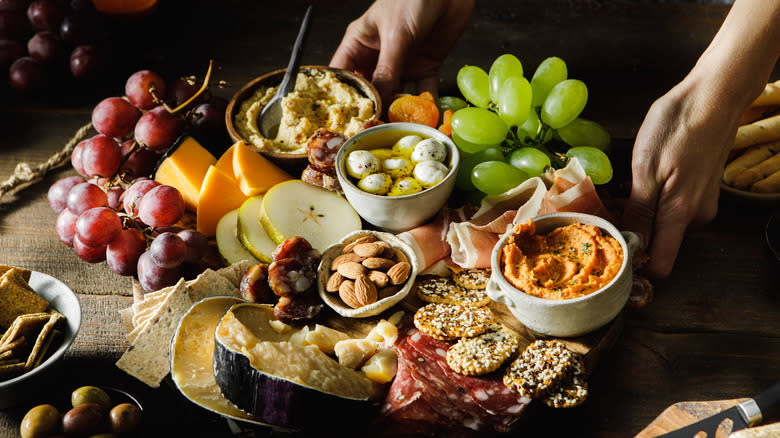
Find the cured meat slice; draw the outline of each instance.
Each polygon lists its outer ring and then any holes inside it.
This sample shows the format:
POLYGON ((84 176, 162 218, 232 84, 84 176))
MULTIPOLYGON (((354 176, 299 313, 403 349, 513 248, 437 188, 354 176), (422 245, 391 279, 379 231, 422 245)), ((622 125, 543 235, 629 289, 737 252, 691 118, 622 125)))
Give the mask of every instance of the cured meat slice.
POLYGON ((448 343, 434 339, 418 331, 408 337, 407 342, 426 362, 435 365, 439 370, 430 372, 435 375, 439 383, 448 387, 450 393, 460 393, 464 394, 463 400, 469 400, 469 410, 473 410, 475 404, 480 411, 478 418, 483 422, 492 425, 497 431, 508 431, 514 422, 518 420, 531 400, 521 396, 504 385, 500 375, 495 373, 482 377, 471 377, 462 375, 451 370, 446 362, 446 352, 449 347, 448 343))

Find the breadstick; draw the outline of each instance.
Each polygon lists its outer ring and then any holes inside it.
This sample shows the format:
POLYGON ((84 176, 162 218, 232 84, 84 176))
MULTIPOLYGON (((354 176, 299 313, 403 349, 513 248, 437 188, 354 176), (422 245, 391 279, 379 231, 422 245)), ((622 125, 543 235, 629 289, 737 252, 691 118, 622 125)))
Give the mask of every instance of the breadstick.
POLYGON ((775 116, 760 120, 750 124, 739 127, 737 133, 733 149, 738 150, 752 145, 769 142, 775 140, 780 139, 780 115, 775 116))
POLYGON ((736 158, 725 167, 723 175, 723 180, 726 184, 733 185, 734 180, 739 174, 780 152, 780 141, 769 143, 752 147, 736 158))
POLYGON ((767 177, 780 169, 780 154, 775 154, 775 155, 750 168, 743 171, 734 178, 733 186, 742 189, 749 187, 753 184, 767 177))
POLYGON ((780 169, 772 174, 765 178, 755 183, 751 187, 751 191, 758 193, 780 193, 780 169))
POLYGON ((778 105, 760 106, 756 106, 747 108, 739 122, 739 126, 747 125, 761 119, 769 117, 777 114, 775 113, 780 113, 780 104, 778 105))
POLYGON ((776 105, 780 105, 780 80, 773 83, 768 83, 763 91, 759 97, 750 105, 751 107, 758 106, 776 105))

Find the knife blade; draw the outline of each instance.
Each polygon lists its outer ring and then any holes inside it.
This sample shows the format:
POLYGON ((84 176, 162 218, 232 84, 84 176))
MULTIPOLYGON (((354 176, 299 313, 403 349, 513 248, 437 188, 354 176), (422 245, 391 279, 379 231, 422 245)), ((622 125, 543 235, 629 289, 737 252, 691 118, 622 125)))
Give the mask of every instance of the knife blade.
POLYGON ((703 436, 710 437, 715 437, 719 426, 728 419, 732 424, 731 428, 727 433, 753 426, 761 422, 763 418, 762 412, 766 412, 770 407, 780 402, 780 380, 773 385, 773 386, 754 397, 733 407, 689 425, 667 433, 657 436, 657 438, 690 438, 703 436), (696 435, 703 432, 707 435, 696 435))

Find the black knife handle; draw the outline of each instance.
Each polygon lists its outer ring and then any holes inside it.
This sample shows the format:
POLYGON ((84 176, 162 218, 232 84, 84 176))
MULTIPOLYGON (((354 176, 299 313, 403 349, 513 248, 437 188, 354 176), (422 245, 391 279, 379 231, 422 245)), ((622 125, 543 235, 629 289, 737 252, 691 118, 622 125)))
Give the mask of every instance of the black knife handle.
POLYGON ((757 395, 754 400, 758 406, 762 413, 766 413, 769 408, 780 402, 780 380, 773 385, 773 386, 757 395))

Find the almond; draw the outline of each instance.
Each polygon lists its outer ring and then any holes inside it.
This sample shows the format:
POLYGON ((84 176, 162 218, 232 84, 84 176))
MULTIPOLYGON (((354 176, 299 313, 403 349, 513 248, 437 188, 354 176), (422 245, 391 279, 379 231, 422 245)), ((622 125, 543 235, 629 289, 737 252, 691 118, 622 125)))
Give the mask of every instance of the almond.
POLYGON ((371 270, 368 274, 368 278, 375 284, 377 288, 383 288, 387 285, 389 281, 389 277, 383 272, 375 270, 371 270))
POLYGON ((355 294, 355 290, 354 281, 346 280, 341 283, 338 290, 339 296, 346 305, 350 307, 355 308, 361 307, 361 303, 357 301, 355 294))
POLYGON ((336 271, 339 265, 346 262, 355 262, 359 263, 363 261, 364 257, 359 256, 351 251, 350 253, 342 254, 333 259, 330 267, 331 271, 336 271))
POLYGON ((354 291, 357 301, 361 303, 361 306, 367 305, 377 301, 377 289, 374 283, 365 274, 357 277, 354 283, 354 291))
POLYGON ((384 250, 384 246, 380 246, 380 242, 372 242, 368 243, 362 243, 354 246, 353 251, 356 254, 363 257, 374 257, 380 255, 384 250))
POLYGON ((387 272, 390 282, 394 285, 399 285, 404 283, 408 279, 411 269, 411 265, 407 262, 399 262, 390 268, 387 272))
POLYGON ((326 287, 326 292, 337 292, 341 283, 346 279, 338 272, 334 272, 330 277, 327 282, 326 287))
POLYGON ((372 235, 364 235, 351 242, 344 247, 341 254, 346 254, 352 252, 355 246, 359 244, 372 242, 376 240, 372 235))
POLYGON ((390 259, 378 257, 369 257, 362 261, 362 265, 371 270, 376 270, 385 271, 397 263, 390 259))
POLYGON ((366 270, 364 266, 359 263, 355 262, 348 261, 338 265, 337 272, 343 276, 349 279, 354 280, 359 276, 366 274, 366 270))
POLYGON ((381 257, 389 259, 393 259, 397 261, 400 261, 395 258, 395 257, 397 249, 393 248, 393 247, 388 245, 383 251, 381 255, 381 257))

